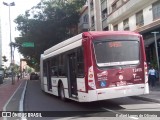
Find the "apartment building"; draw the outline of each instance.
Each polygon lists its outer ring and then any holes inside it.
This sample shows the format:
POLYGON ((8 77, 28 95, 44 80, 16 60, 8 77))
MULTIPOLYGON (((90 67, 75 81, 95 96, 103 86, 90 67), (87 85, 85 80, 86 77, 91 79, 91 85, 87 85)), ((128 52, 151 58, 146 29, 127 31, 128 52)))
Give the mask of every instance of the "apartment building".
POLYGON ((89 30, 89 22, 88 18, 89 20, 88 13, 88 5, 84 5, 81 10, 80 13, 80 17, 78 27, 78 33, 81 33, 89 30))
POLYGON ((0 69, 2 66, 2 38, 1 25, 1 8, 0 10, 0 69))
MULTIPOLYGON (((144 40, 146 49, 147 56, 147 60, 152 62, 156 60, 155 49, 154 36, 151 32, 158 31, 160 32, 160 0, 109 0, 108 3, 108 22, 110 30, 127 30, 134 31, 138 32, 143 35, 144 40)), ((160 56, 160 33, 158 35, 157 33, 158 50, 160 56)))
POLYGON ((101 16, 100 14, 101 18, 101 19, 100 23, 101 21, 102 30, 105 31, 109 30, 108 21, 107 23, 108 19, 107 21, 108 15, 108 5, 107 7, 108 3, 108 0, 100 0, 100 6, 101 10, 100 8, 101 12, 100 10, 101 16))
POLYGON ((143 35, 144 40, 146 49, 147 59, 149 62, 156 61, 155 48, 154 38, 155 39, 153 32, 158 31, 159 33, 156 34, 158 46, 158 53, 160 57, 160 1, 160 0, 88 0, 88 6, 89 22, 90 30, 108 30, 121 31, 126 30, 138 32, 143 35))
POLYGON ((92 31, 98 31, 102 30, 101 20, 102 22, 101 13, 101 6, 100 8, 101 1, 99 0, 90 0, 86 1, 88 2, 88 8, 89 22, 89 30, 92 31))
POLYGON ((108 25, 107 19, 108 11, 108 5, 107 7, 108 0, 87 0, 88 6, 89 23, 89 30, 92 31, 96 31, 109 30, 108 25))

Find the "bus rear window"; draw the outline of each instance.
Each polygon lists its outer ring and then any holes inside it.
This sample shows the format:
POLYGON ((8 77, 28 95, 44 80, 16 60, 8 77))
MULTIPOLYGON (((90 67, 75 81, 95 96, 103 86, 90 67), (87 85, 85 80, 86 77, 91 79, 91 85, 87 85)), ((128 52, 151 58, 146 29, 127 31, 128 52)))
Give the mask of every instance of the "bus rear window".
POLYGON ((94 46, 96 59, 97 64, 99 67, 112 66, 123 65, 138 64, 139 62, 139 41, 137 40, 130 40, 112 41, 102 41, 98 40, 94 42, 94 46))

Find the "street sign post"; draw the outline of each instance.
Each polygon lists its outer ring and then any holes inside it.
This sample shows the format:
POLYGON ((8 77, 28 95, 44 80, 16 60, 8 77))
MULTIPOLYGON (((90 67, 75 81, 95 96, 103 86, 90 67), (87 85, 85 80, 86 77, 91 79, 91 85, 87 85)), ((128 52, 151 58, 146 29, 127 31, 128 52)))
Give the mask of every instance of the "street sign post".
POLYGON ((22 45, 22 47, 34 47, 34 43, 32 42, 23 42, 22 45))

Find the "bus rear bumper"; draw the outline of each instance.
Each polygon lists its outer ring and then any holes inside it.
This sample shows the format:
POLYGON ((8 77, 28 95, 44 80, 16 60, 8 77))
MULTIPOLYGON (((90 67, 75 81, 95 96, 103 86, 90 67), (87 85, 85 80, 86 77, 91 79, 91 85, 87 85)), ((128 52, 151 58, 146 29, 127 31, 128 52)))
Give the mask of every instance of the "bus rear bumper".
POLYGON ((107 88, 92 90, 88 91, 87 95, 86 93, 79 93, 79 102, 87 102, 96 101, 109 99, 116 98, 131 96, 135 96, 139 95, 148 94, 149 92, 149 90, 148 83, 144 84, 140 84, 134 85, 123 86, 117 87, 107 88))

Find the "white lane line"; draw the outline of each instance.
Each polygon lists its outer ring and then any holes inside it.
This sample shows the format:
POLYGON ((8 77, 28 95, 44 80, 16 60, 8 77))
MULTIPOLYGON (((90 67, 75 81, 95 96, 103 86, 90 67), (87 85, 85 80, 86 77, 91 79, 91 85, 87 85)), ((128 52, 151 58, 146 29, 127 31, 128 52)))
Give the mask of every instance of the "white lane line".
MULTIPOLYGON (((103 110, 104 108, 104 110, 112 112, 116 114, 124 114, 113 110, 102 107, 103 110)), ((128 117, 135 120, 138 120, 140 118, 136 117, 128 117)))
POLYGON ((27 80, 26 82, 23 90, 19 104, 19 111, 23 112, 23 106, 25 93, 27 84, 27 80))
MULTIPOLYGON (((14 92, 12 95, 5 104, 3 108, 3 111, 6 111, 6 108, 9 103, 18 90, 20 87, 22 83, 18 86, 18 87, 14 92)), ((7 117, 6 117, 4 118, 3 119, 3 120, 7 120, 7 117)))
MULTIPOLYGON (((28 81, 26 81, 23 91, 21 97, 19 104, 19 111, 23 112, 24 111, 23 107, 24 109, 24 100, 26 89, 26 88, 28 81)), ((21 120, 27 120, 27 118, 23 116, 22 115, 21 120)))
POLYGON ((14 92, 11 97, 10 97, 6 103, 3 108, 3 111, 6 111, 6 108, 8 104, 11 100, 20 87, 22 83, 18 86, 18 87, 14 92))

